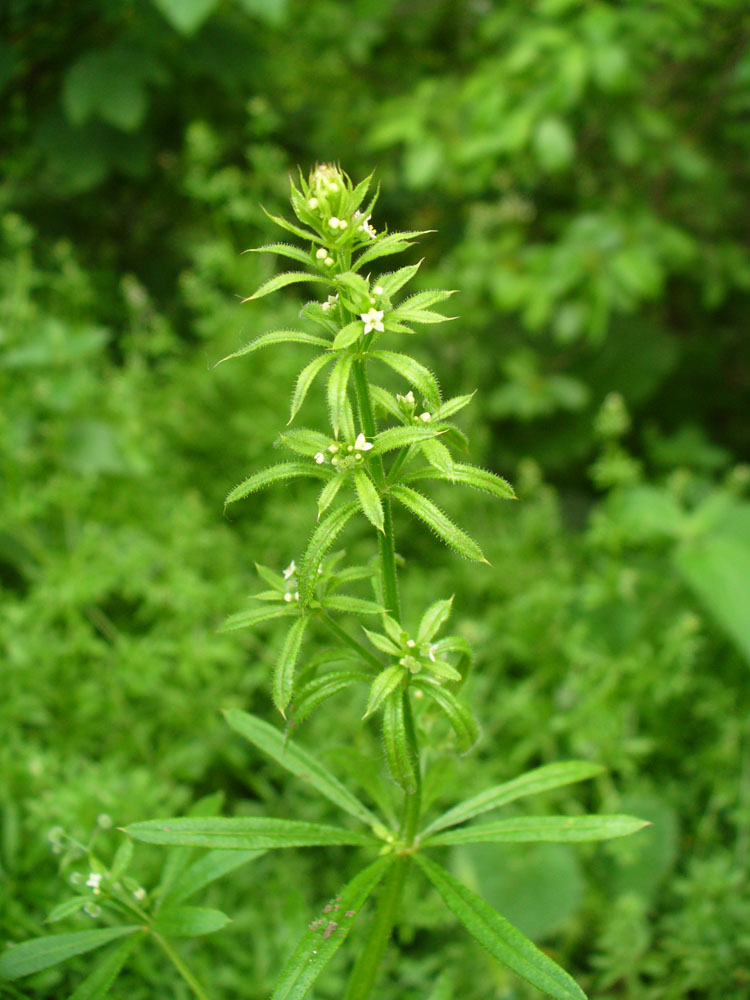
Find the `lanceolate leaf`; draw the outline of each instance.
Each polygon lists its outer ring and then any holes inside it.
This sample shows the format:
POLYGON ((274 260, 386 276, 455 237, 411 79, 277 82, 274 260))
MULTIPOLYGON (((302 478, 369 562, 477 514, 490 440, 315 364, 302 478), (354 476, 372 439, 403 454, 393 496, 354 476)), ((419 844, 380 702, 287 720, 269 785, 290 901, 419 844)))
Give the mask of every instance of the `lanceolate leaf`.
POLYGON ((377 282, 383 289, 383 295, 390 298, 414 277, 421 265, 422 261, 414 265, 404 267, 392 272, 381 275, 377 282))
POLYGON ((526 816, 470 826, 438 834, 424 842, 431 846, 441 844, 500 842, 572 842, 602 840, 631 835, 649 824, 634 817, 622 815, 588 815, 584 816, 526 816))
POLYGON ((282 228, 290 232, 307 241, 321 243, 321 239, 314 231, 305 229, 293 223, 289 222, 281 216, 276 216, 270 213, 264 208, 262 208, 263 212, 269 219, 282 228))
POLYGON ((242 300, 243 303, 263 297, 289 285, 307 281, 315 282, 330 285, 330 281, 327 277, 311 274, 304 272, 284 272, 273 277, 264 283, 250 296, 242 300))
POLYGON ((187 906, 171 906, 161 909, 154 923, 154 931, 168 937, 187 937, 200 936, 217 932, 222 929, 230 922, 230 918, 221 911, 210 908, 187 906))
POLYGON ((396 485, 391 488, 391 494, 411 512, 423 521, 449 546, 465 558, 475 561, 487 562, 481 550, 475 541, 452 522, 439 508, 426 498, 417 492, 405 486, 396 485))
POLYGON ((453 693, 444 687, 433 684, 423 683, 418 686, 424 693, 436 703, 448 720, 455 733, 460 753, 466 753, 474 746, 479 737, 479 727, 473 715, 467 706, 460 702, 453 693))
POLYGON ((319 452, 325 452, 331 440, 319 432, 306 428, 296 428, 291 430, 286 430, 279 435, 278 442, 298 454, 308 457, 312 457, 319 452))
POLYGON ((244 865, 262 856, 265 852, 260 850, 254 851, 227 851, 215 850, 203 855, 185 870, 169 889, 164 901, 170 905, 183 903, 208 885, 244 865))
POLYGON ((417 644, 421 643, 431 641, 449 617, 452 609, 453 597, 446 600, 439 600, 430 605, 424 613, 420 622, 416 638, 417 644))
POLYGON ((326 511, 333 501, 346 480, 344 475, 337 474, 328 481, 321 491, 318 498, 318 518, 326 511))
POLYGON ((285 462, 268 468, 252 475, 232 489, 225 499, 226 506, 255 492, 275 483, 290 479, 307 477, 311 478, 326 479, 330 476, 330 471, 309 463, 291 462, 285 462))
POLYGON ((294 703, 289 712, 290 718, 298 724, 308 717, 312 711, 329 698, 355 683, 369 683, 373 674, 362 671, 335 671, 314 679, 306 684, 300 686, 295 695, 294 703))
POLYGON ((155 844, 230 850, 258 850, 325 845, 371 846, 380 843, 366 834, 326 825, 265 817, 181 817, 179 818, 147 821, 133 824, 125 828, 124 832, 135 840, 155 844))
POLYGON ((511 486, 503 479, 495 474, 476 467, 454 462, 450 470, 436 469, 424 469, 406 473, 403 477, 403 482, 413 482, 421 480, 444 480, 469 486, 502 499, 516 499, 515 494, 511 486))
POLYGON ((309 619, 305 617, 300 616, 292 625, 286 637, 278 660, 275 666, 272 687, 274 704, 283 715, 292 698, 295 670, 303 638, 309 619))
POLYGON ((422 453, 428 461, 434 468, 438 469, 443 476, 451 481, 455 481, 453 474, 453 470, 454 464, 449 449, 440 441, 435 439, 431 439, 421 444, 421 449, 422 453))
POLYGON ((387 351, 378 350, 370 352, 369 356, 374 359, 383 362, 403 377, 423 395, 431 407, 437 409, 440 404, 440 393, 437 381, 432 373, 424 366, 408 355, 387 351))
POLYGON ((347 393, 353 358, 349 353, 339 358, 330 376, 328 384, 328 401, 331 424, 337 437, 342 430, 346 433, 348 423, 345 412, 348 401, 347 393))
POLYGON ((362 511, 375 528, 382 532, 384 528, 384 513, 379 494, 374 484, 366 472, 362 469, 355 469, 354 474, 354 481, 357 494, 362 511))
POLYGON ((322 369, 334 359, 334 354, 324 354, 315 358, 301 370, 297 378, 291 404, 289 423, 291 423, 301 406, 313 381, 322 369))
POLYGON ((592 778, 602 773, 604 768, 600 765, 584 761, 569 761, 546 765, 527 772, 514 779, 492 787, 464 801, 446 812, 424 829, 422 836, 425 837, 439 830, 462 823, 478 815, 497 808, 524 797, 592 778))
POLYGON ((220 631, 225 632, 256 626, 270 620, 283 617, 288 617, 296 613, 296 609, 284 605, 283 607, 265 605, 257 608, 252 608, 229 616, 222 625, 220 631))
POLYGON ((327 340, 301 331, 287 330, 280 330, 266 333, 256 338, 243 347, 217 362, 218 365, 229 359, 240 357, 266 347, 281 343, 300 343, 329 348, 332 344, 327 340))
POLYGON ((392 854, 380 858, 362 871, 323 910, 320 915, 312 920, 309 927, 283 969, 271 1000, 302 1000, 337 950, 344 943, 353 922, 367 899, 394 862, 396 856, 392 854))
POLYGON ((310 253, 294 245, 285 243, 275 243, 256 248, 252 248, 244 252, 254 253, 271 252, 295 260, 305 265, 309 266, 312 262, 313 257, 310 253))
POLYGON ((386 698, 403 684, 404 672, 402 666, 391 666, 382 671, 373 681, 370 690, 366 711, 363 720, 375 713, 381 706, 386 698))
POLYGON ((416 791, 418 780, 418 764, 413 755, 407 733, 404 706, 404 696, 399 693, 386 699, 383 716, 383 735, 386 759, 390 772, 394 779, 405 792, 412 794, 416 791))
POLYGON ((376 455, 382 454, 428 440, 437 436, 442 432, 440 428, 422 424, 412 426, 394 427, 381 432, 375 437, 371 454, 376 455))
POLYGON ((250 714, 237 710, 227 710, 225 716, 230 726, 283 767, 302 780, 307 782, 337 806, 368 825, 379 823, 376 816, 349 791, 315 756, 292 741, 287 741, 282 733, 268 723, 250 714))
POLYGON ((316 526, 306 550, 298 574, 300 601, 303 605, 307 604, 312 597, 317 579, 317 571, 323 559, 347 523, 358 509, 358 504, 353 501, 333 510, 316 526))
POLYGON ((335 350, 345 349, 358 340, 363 332, 363 326, 362 322, 358 320, 350 323, 343 327, 337 334, 331 346, 335 350))
POLYGON ((357 271, 365 264, 380 257, 397 253, 413 245, 413 238, 423 235, 431 231, 409 231, 392 233, 380 238, 364 251, 352 266, 352 270, 357 271))
POLYGON ((5 950, 0 955, 0 978, 15 979, 31 974, 58 964, 74 956, 86 953, 101 947, 119 938, 134 934, 142 929, 140 925, 127 925, 117 927, 97 929, 71 933, 50 935, 23 942, 5 950))
POLYGON ((323 605, 326 610, 334 610, 345 614, 366 615, 371 615, 382 614, 384 610, 382 606, 373 601, 368 600, 345 595, 328 595, 323 602, 323 605))
POLYGON ((86 978, 78 986, 67 1000, 100 1000, 107 995, 113 983, 119 974, 128 958, 141 938, 140 935, 132 935, 106 955, 86 978))
POLYGON ((448 907, 476 940, 495 958, 518 975, 555 1000, 586 1000, 586 996, 573 979, 511 924, 490 907, 486 902, 457 880, 447 871, 422 854, 416 853, 416 860, 448 907))

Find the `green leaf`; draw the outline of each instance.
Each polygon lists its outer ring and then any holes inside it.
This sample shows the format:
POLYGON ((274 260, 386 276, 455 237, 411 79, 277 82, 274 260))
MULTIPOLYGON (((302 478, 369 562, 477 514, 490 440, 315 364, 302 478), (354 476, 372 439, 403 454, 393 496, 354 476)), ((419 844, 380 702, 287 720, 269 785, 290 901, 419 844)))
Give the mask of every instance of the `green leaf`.
POLYGON ((220 629, 221 633, 255 626, 277 618, 288 617, 296 613, 296 609, 287 606, 275 607, 266 605, 258 608, 253 608, 231 615, 225 620, 220 629))
POLYGON ((234 502, 275 483, 296 478, 312 478, 325 479, 329 477, 330 473, 321 467, 299 462, 284 462, 260 471, 252 475, 232 489, 225 499, 225 507, 234 502))
POLYGON ((364 328, 363 324, 359 319, 346 325, 339 331, 333 341, 332 348, 339 350, 346 348, 358 341, 363 332, 364 328))
POLYGON ((243 252, 251 253, 271 252, 297 261, 307 266, 311 265, 313 258, 310 252, 304 250, 294 245, 285 243, 275 243, 266 245, 256 248, 252 248, 243 252))
POLYGON ((297 725, 310 715, 312 711, 329 698, 355 683, 369 683, 372 675, 363 671, 335 671, 313 679, 299 688, 295 696, 294 704, 290 710, 290 717, 297 725))
POLYGON ((378 818, 345 787, 315 756, 292 741, 286 739, 284 735, 268 723, 250 714, 237 710, 228 710, 224 714, 231 727, 295 776, 308 783, 324 796, 340 808, 370 826, 379 823, 378 818))
POLYGON ((472 401, 477 391, 473 393, 454 397, 442 403, 436 415, 437 419, 446 419, 462 409, 472 401))
POLYGON ((304 606, 309 602, 313 594, 317 581, 317 571, 323 559, 345 526, 358 509, 358 504, 353 501, 333 510, 316 526, 306 549, 298 575, 300 601, 304 606))
POLYGON ((475 561, 488 563, 480 548, 472 538, 460 529, 434 504, 422 495, 408 487, 395 484, 390 491, 393 497, 431 528, 445 543, 463 557, 475 561))
POLYGON ((432 467, 439 469, 443 476, 453 482, 453 460, 449 450, 443 443, 435 439, 431 439, 421 444, 421 451, 432 467))
POLYGON ((305 428, 295 428, 291 430, 286 430, 279 435, 278 443, 305 457, 313 457, 319 452, 325 452, 330 444, 330 439, 319 432, 305 428))
POLYGON ((517 499, 513 489, 505 480, 495 474, 479 468, 459 463, 453 462, 450 472, 439 469, 423 469, 406 473, 401 480, 406 483, 424 480, 439 480, 462 484, 495 496, 501 499, 517 499))
POLYGON ((404 267, 392 272, 382 274, 376 283, 383 288, 383 296, 390 298, 415 276, 421 265, 422 261, 416 264, 404 267))
POLYGON ((419 689, 435 702, 446 717, 455 733, 460 753, 467 753, 476 743, 479 737, 479 726, 469 708, 457 699, 453 693, 445 688, 432 683, 418 683, 419 689))
POLYGON ((288 221, 282 217, 273 215, 261 206, 262 210, 267 217, 276 224, 287 231, 291 232, 304 240, 312 242, 321 243, 323 242, 320 236, 312 230, 308 230, 288 221))
POLYGON ((318 356, 302 369, 298 376, 292 398, 290 415, 288 423, 291 423, 301 406, 314 380, 321 370, 334 359, 334 355, 329 353, 318 356))
POLYGON ((390 639, 380 633, 371 631, 364 627, 362 628, 369 640, 375 647, 381 651, 394 656, 400 655, 400 648, 390 639))
POLYGON ((126 872, 130 865, 133 855, 133 845, 129 840, 124 839, 117 849, 110 870, 110 880, 114 882, 120 879, 126 872))
POLYGON ((348 388, 353 359, 353 355, 347 354, 338 359, 331 373, 328 383, 328 404, 331 422, 336 438, 342 430, 346 437, 353 437, 353 427, 349 427, 348 412, 348 388))
POLYGON ((187 35, 193 34, 209 16, 217 5, 218 0, 153 0, 154 5, 158 8, 170 24, 182 34, 187 35))
POLYGON ((404 378, 424 396, 430 407, 437 409, 440 405, 440 390, 435 376, 424 366, 408 355, 389 351, 377 350, 369 353, 369 357, 382 362, 390 367, 404 378))
POLYGON ((370 384, 370 390, 374 405, 390 415, 399 421, 403 420, 404 415, 394 395, 381 387, 374 384, 370 384))
POLYGON ((324 909, 328 910, 312 921, 309 929, 303 936, 282 971, 271 1000, 302 1000, 337 950, 344 943, 354 920, 369 896, 394 862, 395 856, 391 854, 380 858, 356 875, 352 881, 324 909))
POLYGON ((370 690, 365 714, 363 720, 374 714, 381 706, 387 697, 393 693, 399 687, 403 685, 404 677, 404 670, 400 665, 388 667, 378 674, 372 683, 370 690))
POLYGON ((453 597, 446 600, 439 600, 430 605, 423 615, 419 625, 416 640, 418 644, 431 641, 449 617, 452 609, 453 597))
POLYGON ((418 763, 413 754, 406 726, 403 694, 400 693, 386 699, 383 716, 383 735, 386 759, 391 775, 399 786, 408 794, 414 794, 418 785, 418 763))
POLYGON ((256 338, 241 348, 217 362, 217 366, 227 360, 240 357, 266 347, 281 343, 299 343, 328 348, 332 345, 330 341, 301 331, 287 330, 279 330, 266 333, 256 338))
POLYGON ((425 441, 440 435, 443 431, 438 427, 433 427, 422 424, 411 426, 393 427, 378 433, 373 441, 372 455, 378 455, 425 441))
POLYGON ((334 610, 345 614, 366 615, 374 615, 383 613, 383 607, 375 602, 346 595, 329 595, 324 600, 323 605, 326 610, 334 610))
POLYGON ((354 479, 356 491, 362 511, 377 530, 384 532, 384 512, 379 494, 372 480, 365 470, 360 468, 354 470, 354 479))
POLYGON ((310 619, 300 616, 292 625, 285 639, 281 652, 274 669, 272 690, 274 706, 284 715, 293 694, 295 670, 304 634, 310 619))
POLYGON ((346 480, 345 476, 341 474, 337 474, 328 481, 321 491, 317 501, 318 511, 318 519, 327 510, 337 495, 346 480))
POLYGON ((117 44, 85 53, 65 73, 62 88, 62 103, 67 119, 75 126, 82 126, 92 118, 98 118, 117 129, 132 133, 141 126, 148 110, 148 96, 147 85, 149 81, 162 79, 164 71, 152 57, 141 49, 117 44))
POLYGON ((326 825, 265 817, 182 817, 172 819, 152 820, 132 824, 123 831, 136 840, 153 844, 211 848, 226 850, 259 850, 328 845, 372 846, 378 842, 366 834, 326 825))
POLYGON ((397 232, 377 237, 373 244, 368 247, 352 265, 352 270, 357 271, 365 264, 380 257, 401 252, 413 245, 413 237, 419 237, 435 230, 426 231, 413 231, 397 232))
POLYGON ((106 996, 125 963, 141 937, 134 935, 124 941, 106 955, 86 978, 78 986, 67 1000, 99 1000, 106 996))
POLYGON ((61 903, 54 907, 45 919, 45 923, 50 924, 54 923, 68 916, 78 912, 91 901, 89 896, 76 896, 61 903))
POLYGON ((456 290, 444 290, 428 290, 416 293, 410 296, 401 303, 398 308, 399 313, 402 309, 406 311, 422 310, 438 302, 444 301, 456 294, 456 290))
POLYGON ((182 903, 210 884, 246 864, 262 856, 265 851, 228 851, 217 850, 209 852, 197 860, 185 870, 170 888, 164 899, 172 906, 182 903))
POLYGON ((588 815, 584 816, 526 816, 486 823, 438 834, 423 843, 433 846, 445 844, 496 842, 578 842, 610 839, 630 835, 647 826, 648 822, 630 816, 616 815, 588 815))
POLYGON ((53 935, 37 938, 14 945, 0 954, 0 978, 15 979, 31 974, 58 964, 74 956, 86 953, 101 947, 118 938, 134 934, 142 929, 139 925, 127 925, 116 927, 53 935))
POLYGON ((229 917, 219 910, 208 908, 189 906, 170 906, 161 910, 154 921, 154 931, 168 937, 189 937, 200 936, 217 932, 231 922, 229 917))
POLYGON ((243 303, 264 297, 280 289, 293 284, 308 281, 330 285, 330 280, 326 277, 305 272, 285 272, 276 275, 265 282, 250 296, 242 300, 243 303))
POLYGON ((418 852, 414 857, 447 906, 475 939, 495 958, 518 975, 555 1000, 586 1000, 586 995, 569 975, 482 899, 458 881, 446 870, 418 852))
POLYGON ((447 811, 422 831, 423 838, 449 826, 456 825, 483 813, 495 809, 524 797, 592 778, 602 773, 605 769, 600 765, 584 761, 570 761, 544 765, 523 774, 511 780, 492 787, 468 799, 447 811))

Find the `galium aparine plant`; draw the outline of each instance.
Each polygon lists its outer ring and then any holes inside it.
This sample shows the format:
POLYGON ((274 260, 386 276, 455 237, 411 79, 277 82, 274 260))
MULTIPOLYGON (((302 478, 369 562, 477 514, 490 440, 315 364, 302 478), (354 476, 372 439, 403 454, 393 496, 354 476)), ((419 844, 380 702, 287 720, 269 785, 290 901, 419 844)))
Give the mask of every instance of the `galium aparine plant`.
POLYGON ((462 557, 486 564, 480 545, 427 496, 431 480, 473 488, 502 500, 514 497, 511 487, 495 474, 456 459, 467 442, 452 418, 471 402, 473 393, 443 400, 435 374, 397 346, 419 328, 448 319, 433 308, 454 293, 440 290, 404 294, 420 263, 384 271, 381 261, 409 248, 423 232, 377 232, 371 221, 377 198, 368 178, 355 186, 338 166, 320 165, 290 190, 295 221, 270 215, 271 220, 299 241, 273 243, 259 250, 291 259, 298 267, 270 278, 246 302, 295 284, 312 284, 320 294, 301 309, 302 329, 268 331, 229 357, 238 360, 275 344, 305 345, 316 353, 299 373, 292 394, 289 421, 277 440, 291 457, 252 474, 227 495, 228 505, 278 483, 303 478, 318 480, 320 488, 305 552, 283 570, 257 566, 264 585, 250 607, 229 617, 225 629, 257 628, 283 618, 290 623, 271 680, 273 702, 283 719, 280 727, 237 709, 225 713, 229 726, 360 823, 360 829, 268 817, 216 817, 217 802, 199 806, 191 816, 134 823, 109 869, 89 851, 92 870, 63 915, 94 905, 97 917, 106 910, 108 928, 36 939, 16 946, 0 959, 0 973, 13 979, 124 937, 85 981, 111 983, 137 944, 152 938, 166 952, 196 996, 209 996, 170 943, 170 936, 190 936, 220 929, 228 919, 219 911, 184 905, 186 899, 213 880, 268 850, 331 845, 352 846, 370 857, 357 875, 315 916, 279 974, 272 1000, 301 1000, 346 939, 372 896, 372 916, 349 973, 346 1000, 371 998, 380 964, 402 905, 408 870, 415 865, 464 927, 494 958, 555 1000, 585 1000, 584 992, 566 972, 434 858, 433 851, 454 844, 599 840, 631 834, 646 824, 629 816, 521 816, 474 823, 479 816, 527 796, 596 776, 603 768, 584 760, 545 765, 466 799, 434 818, 424 815, 421 798, 427 731, 419 722, 425 712, 445 716, 459 753, 467 753, 479 738, 479 725, 460 692, 472 662, 472 651, 462 636, 444 633, 453 598, 443 595, 407 615, 419 625, 408 630, 401 614, 393 507, 402 509, 462 557), (363 685, 367 690, 363 722, 380 727, 386 766, 403 799, 397 823, 361 801, 309 751, 289 736, 292 728, 347 688, 363 685), (152 897, 126 880, 133 840, 211 852, 162 881, 152 897), (348 524, 359 517, 372 532, 378 558, 364 565, 344 565, 344 552, 331 552, 348 524), (295 426, 302 406, 324 374, 329 426, 321 429, 295 426), (338 647, 319 656, 305 652, 309 636, 325 630, 338 647), (384 373, 400 378, 402 391, 394 393, 379 383, 384 373), (363 582, 370 586, 369 597, 348 592, 363 582))

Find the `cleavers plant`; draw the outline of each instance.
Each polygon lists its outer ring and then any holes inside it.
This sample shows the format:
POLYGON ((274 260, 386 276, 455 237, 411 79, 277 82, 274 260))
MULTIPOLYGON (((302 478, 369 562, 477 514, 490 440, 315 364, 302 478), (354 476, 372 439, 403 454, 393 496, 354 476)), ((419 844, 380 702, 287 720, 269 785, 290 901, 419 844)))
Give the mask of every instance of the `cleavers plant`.
MULTIPOLYGON (((545 765, 473 796, 426 822, 421 802, 422 760, 426 734, 419 720, 425 711, 444 715, 463 754, 477 742, 480 727, 460 693, 473 659, 468 643, 458 635, 439 636, 451 613, 452 597, 438 599, 408 617, 420 623, 410 632, 402 623, 392 505, 396 503, 464 558, 487 563, 478 544, 417 487, 432 480, 468 486, 503 499, 514 497, 511 487, 497 475, 453 458, 467 443, 450 419, 473 399, 469 394, 443 401, 436 376, 413 357, 381 346, 396 336, 414 335, 414 326, 447 320, 431 307, 451 296, 451 291, 424 291, 402 298, 400 292, 418 272, 419 263, 383 273, 375 262, 411 247, 421 232, 376 232, 370 221, 378 192, 368 198, 370 177, 355 186, 337 166, 320 165, 290 190, 295 222, 271 215, 271 220, 306 244, 275 243, 259 249, 295 260, 303 268, 275 275, 245 301, 251 301, 296 283, 310 282, 321 287, 323 298, 306 303, 300 315, 318 331, 278 330, 263 334, 229 357, 238 359, 274 344, 291 343, 315 347, 319 353, 300 371, 292 396, 289 425, 295 420, 317 376, 327 370, 328 431, 286 425, 277 442, 294 456, 248 477, 227 495, 230 504, 273 484, 303 477, 320 480, 317 519, 302 557, 280 572, 257 566, 266 588, 255 595, 253 606, 229 617, 225 629, 253 628, 284 617, 290 622, 272 677, 272 701, 286 721, 286 731, 238 709, 225 713, 230 727, 360 823, 363 829, 267 817, 219 817, 202 808, 187 817, 138 822, 125 829, 131 839, 185 849, 210 848, 205 865, 196 862, 177 883, 201 886, 238 866, 229 860, 236 851, 241 864, 270 849, 348 844, 370 854, 367 864, 312 920, 278 977, 272 1000, 301 1000, 346 938, 370 895, 376 895, 373 916, 350 972, 346 1000, 371 998, 381 962, 401 906, 408 870, 415 864, 467 931, 495 958, 549 996, 563 1000, 586 997, 574 979, 431 856, 434 848, 470 843, 591 841, 627 835, 646 825, 633 817, 592 815, 502 818, 478 824, 469 821, 524 797, 596 776, 603 768, 584 760, 545 765), (291 738, 292 729, 318 707, 352 685, 369 686, 364 720, 378 720, 390 779, 402 790, 401 812, 397 822, 360 801, 315 756, 291 738), (375 532, 378 556, 365 565, 343 566, 343 552, 331 552, 348 523, 361 515, 375 532), (305 638, 316 628, 328 632, 337 645, 309 657, 303 653, 305 638), (405 384, 397 395, 374 379, 374 373, 395 373, 405 384), (356 583, 371 585, 368 598, 346 592, 356 583), (347 622, 361 616, 369 623, 357 632, 347 622)), ((75 948, 81 935, 60 935, 19 944, 0 960, 0 973, 11 979, 53 964, 46 954, 70 955, 150 929, 161 945, 172 924, 187 935, 221 928, 223 914, 187 907, 159 918, 158 888, 155 920, 128 902, 130 925, 85 933, 102 935, 100 943, 75 948)), ((184 857, 174 865, 163 894, 181 904, 187 891, 173 892, 184 857)), ((172 949, 173 961, 196 996, 208 995, 172 949)), ((92 881, 114 885, 117 879, 104 868, 92 881)), ((101 975, 105 988, 80 994, 102 997, 115 976, 101 975)), ((113 964, 125 962, 128 946, 121 945, 113 964)))

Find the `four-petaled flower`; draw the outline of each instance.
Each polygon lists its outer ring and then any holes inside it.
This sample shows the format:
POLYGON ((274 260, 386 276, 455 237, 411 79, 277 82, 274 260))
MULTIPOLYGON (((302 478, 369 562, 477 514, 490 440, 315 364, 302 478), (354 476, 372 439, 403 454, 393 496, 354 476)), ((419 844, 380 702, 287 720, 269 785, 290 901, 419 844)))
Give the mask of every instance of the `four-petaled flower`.
POLYGON ((100 884, 102 880, 102 874, 92 872, 89 875, 85 883, 86 886, 93 889, 94 893, 97 894, 100 892, 100 884))
POLYGON ((288 567, 283 570, 283 576, 285 580, 289 580, 293 576, 296 571, 296 565, 294 560, 292 560, 288 567))
POLYGON ((366 334, 374 330, 378 332, 384 332, 384 325, 383 323, 384 311, 371 308, 368 312, 359 315, 364 324, 364 333, 366 334))
POLYGON ((360 433, 357 437, 355 441, 354 447, 356 451, 367 451, 373 448, 373 444, 371 442, 367 442, 364 434, 360 433))

